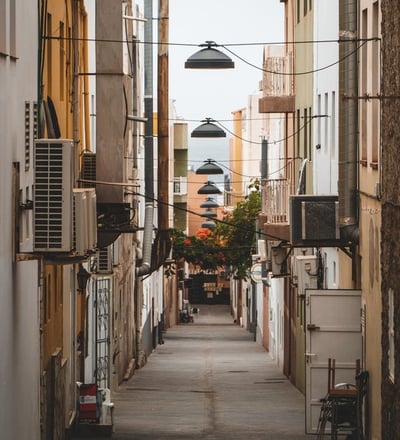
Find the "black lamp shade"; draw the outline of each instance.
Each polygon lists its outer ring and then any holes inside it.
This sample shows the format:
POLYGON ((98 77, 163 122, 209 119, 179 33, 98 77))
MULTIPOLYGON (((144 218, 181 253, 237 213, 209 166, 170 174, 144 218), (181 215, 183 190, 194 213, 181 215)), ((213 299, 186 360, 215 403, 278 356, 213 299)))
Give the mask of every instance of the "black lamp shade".
POLYGON ((212 41, 207 41, 205 45, 199 45, 202 46, 208 46, 203 48, 188 58, 185 64, 185 69, 229 69, 234 68, 234 63, 231 58, 216 48, 217 44, 212 41))
POLYGON ((196 170, 196 174, 203 175, 210 175, 223 174, 223 170, 217 165, 216 164, 214 160, 208 159, 201 167, 196 170))
POLYGON ((206 119, 206 121, 200 125, 191 132, 191 137, 200 138, 217 138, 226 137, 226 135, 225 131, 214 123, 209 119, 206 119))
POLYGON ((215 222, 214 222, 210 220, 211 221, 206 221, 203 223, 201 225, 202 228, 207 228, 212 230, 215 229, 216 225, 215 222))
POLYGON ((213 183, 213 182, 208 181, 198 190, 198 194, 221 194, 221 192, 213 183))
POLYGON ((219 206, 219 205, 216 201, 209 197, 202 203, 201 203, 200 207, 206 209, 214 208, 218 208, 219 206))
POLYGON ((215 218, 217 217, 217 213, 216 213, 210 209, 207 209, 206 211, 201 214, 201 217, 211 218, 215 218))

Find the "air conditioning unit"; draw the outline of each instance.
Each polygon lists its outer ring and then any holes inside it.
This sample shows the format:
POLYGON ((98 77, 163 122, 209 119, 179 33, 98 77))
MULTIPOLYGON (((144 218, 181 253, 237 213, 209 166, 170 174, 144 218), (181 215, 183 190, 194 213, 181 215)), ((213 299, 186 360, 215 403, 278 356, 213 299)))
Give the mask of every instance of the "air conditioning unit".
POLYGON ((288 249, 278 246, 271 246, 271 271, 273 277, 279 277, 288 276, 289 274, 288 265, 289 267, 288 260, 288 249))
POLYGON ((85 255, 93 251, 96 247, 97 227, 96 204, 96 196, 95 189, 91 188, 73 188, 74 204, 74 246, 75 252, 79 255, 85 255))
POLYGON ((259 239, 258 241, 257 239, 257 254, 259 255, 260 259, 260 261, 265 261, 267 257, 266 243, 265 240, 263 240, 259 239))
POLYGON ((87 193, 87 197, 88 207, 87 205, 88 213, 88 249, 93 250, 97 248, 97 200, 96 193, 95 189, 90 189, 86 188, 87 193))
POLYGON ((74 156, 74 146, 72 140, 47 139, 37 139, 34 145, 34 195, 33 229, 34 243, 33 248, 34 252, 71 252, 73 245, 73 216, 72 183, 74 156))
POLYGON ((73 230, 74 246, 75 252, 79 255, 86 255, 88 248, 88 236, 87 232, 88 214, 86 196, 86 191, 83 189, 73 189, 74 212, 74 226, 73 230))
POLYGON ((340 240, 340 234, 338 218, 338 209, 339 205, 337 196, 330 195, 326 196, 306 195, 290 196, 290 227, 291 241, 292 245, 317 246, 334 246, 339 244, 340 240))
POLYGON ((297 257, 304 257, 302 256, 312 257, 313 255, 313 249, 309 247, 304 247, 306 248, 293 248, 292 252, 293 254, 290 258, 291 270, 292 284, 296 286, 298 285, 298 270, 297 257))
POLYGON ((303 256, 295 256, 295 271, 297 275, 297 279, 298 295, 304 295, 306 289, 316 289, 318 286, 317 261, 317 256, 313 255, 307 255, 303 256))

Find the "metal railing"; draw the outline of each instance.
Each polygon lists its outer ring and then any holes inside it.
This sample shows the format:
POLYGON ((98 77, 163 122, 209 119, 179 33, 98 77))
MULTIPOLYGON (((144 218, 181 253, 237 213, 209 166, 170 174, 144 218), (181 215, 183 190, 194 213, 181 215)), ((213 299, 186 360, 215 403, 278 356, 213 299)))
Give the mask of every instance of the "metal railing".
POLYGON ((262 196, 262 211, 267 217, 267 223, 289 223, 289 195, 292 193, 291 188, 290 181, 286 179, 265 179, 262 183, 263 187, 262 196))
POLYGON ((288 96, 293 95, 294 84, 293 81, 293 76, 288 74, 293 72, 293 55, 290 53, 284 56, 270 56, 265 59, 263 65, 264 72, 262 81, 263 83, 263 96, 288 96), (280 73, 286 73, 286 75, 278 75, 273 72, 280 73))

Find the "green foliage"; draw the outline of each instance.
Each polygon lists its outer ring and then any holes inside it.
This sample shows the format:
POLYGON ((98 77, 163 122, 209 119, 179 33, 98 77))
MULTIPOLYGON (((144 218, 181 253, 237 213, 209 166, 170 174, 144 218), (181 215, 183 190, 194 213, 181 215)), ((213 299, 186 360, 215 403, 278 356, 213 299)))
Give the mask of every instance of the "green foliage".
POLYGON ((183 260, 202 270, 213 271, 225 267, 229 268, 232 274, 239 278, 245 279, 252 264, 251 255, 255 247, 256 229, 256 222, 261 206, 260 182, 256 181, 249 187, 250 191, 247 197, 236 205, 232 211, 225 211, 222 220, 217 222, 216 228, 212 231, 206 228, 199 229, 194 236, 187 237, 182 231, 172 230, 171 235, 173 246, 173 258, 178 261, 183 260))

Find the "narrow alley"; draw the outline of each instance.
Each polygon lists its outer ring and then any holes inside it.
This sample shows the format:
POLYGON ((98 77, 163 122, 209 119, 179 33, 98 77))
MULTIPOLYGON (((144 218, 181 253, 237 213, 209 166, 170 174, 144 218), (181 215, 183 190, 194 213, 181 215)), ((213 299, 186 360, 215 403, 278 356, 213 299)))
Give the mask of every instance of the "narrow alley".
POLYGON ((165 343, 157 347, 144 368, 137 371, 129 381, 122 384, 118 393, 114 394, 115 411, 114 440, 135 439, 139 440, 188 439, 239 440, 243 439, 298 440, 315 437, 304 435, 304 398, 279 371, 275 363, 261 346, 254 342, 251 334, 233 323, 228 306, 222 305, 207 306, 202 305, 193 323, 179 325, 169 329, 165 336, 165 343))

